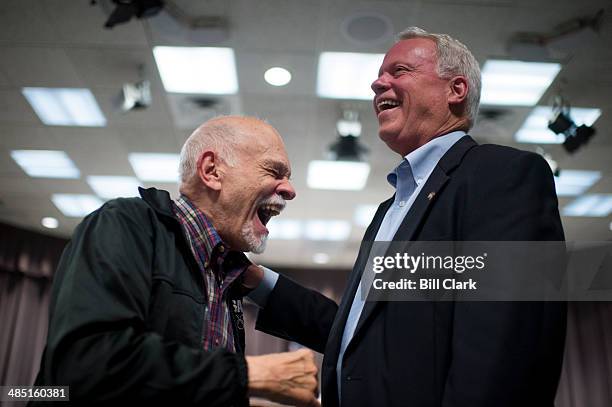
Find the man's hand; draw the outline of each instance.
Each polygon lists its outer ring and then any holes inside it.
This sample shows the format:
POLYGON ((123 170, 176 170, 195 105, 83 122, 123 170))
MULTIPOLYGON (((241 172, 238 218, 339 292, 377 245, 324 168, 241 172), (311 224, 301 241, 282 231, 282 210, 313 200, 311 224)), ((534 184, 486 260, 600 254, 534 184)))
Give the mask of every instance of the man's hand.
POLYGON ((261 397, 284 404, 299 406, 320 407, 317 397, 317 374, 318 370, 315 364, 313 351, 301 349, 296 351, 258 356, 247 356, 249 395, 257 397, 261 397))

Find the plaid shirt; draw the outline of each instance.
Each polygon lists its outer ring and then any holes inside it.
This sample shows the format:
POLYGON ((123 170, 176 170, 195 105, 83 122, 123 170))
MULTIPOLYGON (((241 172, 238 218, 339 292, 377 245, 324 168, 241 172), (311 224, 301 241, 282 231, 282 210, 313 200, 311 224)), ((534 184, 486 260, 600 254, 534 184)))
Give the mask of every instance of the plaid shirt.
MULTIPOLYGON (((229 292, 228 288, 242 273, 246 268, 246 264, 242 261, 226 261, 233 256, 242 257, 237 253, 229 250, 203 212, 199 209, 185 197, 181 196, 175 201, 173 206, 174 214, 183 226, 192 252, 203 275, 206 287, 207 299, 207 305, 205 311, 205 322, 203 326, 203 341, 202 346, 206 350, 222 347, 234 352, 235 348, 232 318, 227 296, 229 292)), ((233 300, 234 313, 241 315, 241 300, 233 300)))

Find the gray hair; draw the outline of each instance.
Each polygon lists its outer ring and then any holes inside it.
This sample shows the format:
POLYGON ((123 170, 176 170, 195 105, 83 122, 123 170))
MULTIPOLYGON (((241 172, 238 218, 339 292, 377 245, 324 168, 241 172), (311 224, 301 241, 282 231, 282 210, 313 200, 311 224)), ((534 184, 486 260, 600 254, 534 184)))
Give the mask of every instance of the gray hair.
POLYGON ((466 77, 468 85, 468 94, 466 100, 466 107, 468 115, 468 125, 470 129, 473 126, 477 116, 480 102, 481 84, 481 76, 479 64, 471 52, 464 44, 448 35, 431 33, 417 27, 408 27, 397 35, 397 41, 414 38, 426 38, 434 41, 437 48, 437 73, 442 78, 449 78, 455 75, 462 75, 466 77))
POLYGON ((235 150, 239 136, 237 129, 233 126, 223 123, 223 121, 212 119, 196 129, 185 142, 180 152, 179 169, 180 183, 187 183, 197 175, 197 166, 200 156, 205 150, 210 149, 217 153, 219 157, 230 166, 235 166, 237 162, 235 150))

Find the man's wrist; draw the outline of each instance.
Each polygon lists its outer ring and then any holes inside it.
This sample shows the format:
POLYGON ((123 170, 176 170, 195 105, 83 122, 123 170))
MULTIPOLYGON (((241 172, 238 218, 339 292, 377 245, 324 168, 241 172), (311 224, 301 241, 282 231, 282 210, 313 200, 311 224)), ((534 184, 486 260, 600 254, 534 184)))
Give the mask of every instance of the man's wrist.
POLYGON ((256 304, 260 308, 264 308, 267 302, 269 296, 273 290, 277 282, 279 275, 272 270, 262 266, 255 266, 260 268, 262 277, 257 287, 248 293, 248 298, 256 304))

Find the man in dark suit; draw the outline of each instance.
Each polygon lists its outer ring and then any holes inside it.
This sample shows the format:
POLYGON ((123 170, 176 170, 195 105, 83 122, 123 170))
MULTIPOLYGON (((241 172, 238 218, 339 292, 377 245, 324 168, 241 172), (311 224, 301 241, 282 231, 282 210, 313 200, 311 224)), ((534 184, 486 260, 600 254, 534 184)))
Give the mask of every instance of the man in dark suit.
POLYGON ((447 35, 431 34, 414 27, 401 32, 398 42, 388 51, 372 88, 375 92, 374 107, 379 123, 379 136, 391 150, 402 156, 402 161, 387 179, 397 190, 394 196, 381 204, 366 233, 340 305, 267 269, 251 267, 247 283, 256 288, 250 297, 261 306, 256 327, 271 334, 300 343, 324 354, 322 381, 323 404, 327 407, 390 406, 436 406, 497 407, 552 406, 561 369, 565 330, 566 308, 561 302, 364 302, 359 289, 372 241, 564 241, 552 175, 547 163, 538 155, 496 145, 479 145, 465 133, 471 128, 477 113, 480 94, 480 71, 477 61, 464 45, 447 35))

